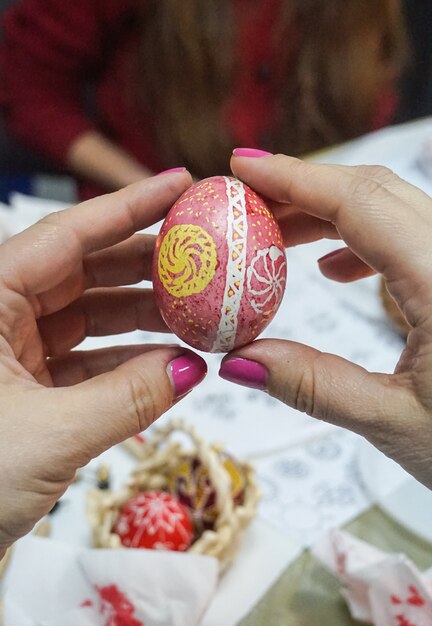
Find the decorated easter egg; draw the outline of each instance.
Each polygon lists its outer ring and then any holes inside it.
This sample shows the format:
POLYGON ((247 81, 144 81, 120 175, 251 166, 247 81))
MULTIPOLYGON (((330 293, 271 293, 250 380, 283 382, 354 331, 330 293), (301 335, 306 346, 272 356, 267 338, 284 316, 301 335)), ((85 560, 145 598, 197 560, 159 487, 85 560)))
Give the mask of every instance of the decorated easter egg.
POLYGON ((203 180, 189 188, 171 208, 162 226, 156 245, 153 268, 153 281, 156 300, 164 320, 175 334, 194 348, 210 352, 225 352, 249 343, 260 334, 274 316, 280 304, 286 284, 286 258, 279 226, 263 200, 245 184, 233 177, 217 176, 203 180))
MULTIPOLYGON (((183 461, 175 468, 170 481, 170 489, 185 507, 192 519, 196 530, 198 534, 207 529, 213 528, 218 512, 216 490, 211 480, 206 466, 196 457, 192 457, 183 461)), ((235 504, 239 505, 243 504, 246 484, 246 478, 239 464, 230 456, 222 454, 223 459, 222 464, 229 477, 231 484, 231 496, 235 504)))
POLYGON ((185 508, 176 497, 166 492, 153 491, 155 492, 141 492, 124 505, 114 526, 113 530, 120 538, 123 545, 134 548, 159 549, 177 551, 185 551, 191 544, 193 537, 193 529, 191 520, 185 508))

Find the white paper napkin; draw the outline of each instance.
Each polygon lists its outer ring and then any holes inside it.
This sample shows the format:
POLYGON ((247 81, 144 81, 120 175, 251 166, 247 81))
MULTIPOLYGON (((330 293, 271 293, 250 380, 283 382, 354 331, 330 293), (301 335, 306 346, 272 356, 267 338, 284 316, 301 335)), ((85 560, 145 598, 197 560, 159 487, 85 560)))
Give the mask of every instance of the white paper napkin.
POLYGON ((4 626, 88 626, 112 626, 108 619, 121 606, 130 620, 126 626, 233 626, 246 616, 289 564, 299 556, 302 548, 293 544, 282 534, 256 519, 247 530, 236 557, 229 569, 218 579, 218 562, 212 558, 189 554, 146 550, 96 550, 38 537, 27 537, 16 544, 6 580, 4 599, 4 626))
POLYGON ((215 558, 181 553, 145 550, 107 550, 85 549, 38 537, 27 537, 16 544, 7 578, 4 599, 4 626, 63 626, 67 624, 76 625, 109 626, 120 623, 130 626, 194 626, 199 624, 216 590, 219 568, 215 558))
POLYGON ((346 600, 353 618, 380 626, 432 626, 432 581, 427 574, 422 573, 404 554, 387 554, 341 530, 333 530, 322 539, 313 549, 314 554, 343 584, 342 594, 346 600))

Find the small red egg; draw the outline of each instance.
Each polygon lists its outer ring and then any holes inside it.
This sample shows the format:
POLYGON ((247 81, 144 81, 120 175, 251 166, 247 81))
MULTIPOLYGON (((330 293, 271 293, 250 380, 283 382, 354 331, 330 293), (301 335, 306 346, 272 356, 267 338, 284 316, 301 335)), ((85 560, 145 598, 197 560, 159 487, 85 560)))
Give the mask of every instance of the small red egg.
POLYGON ((112 530, 120 537, 123 546, 134 548, 159 549, 177 551, 186 551, 193 540, 193 529, 191 520, 185 508, 175 497, 167 492, 141 492, 124 505, 112 530))
POLYGON ((194 348, 209 352, 226 352, 250 342, 260 334, 275 315, 285 290, 287 265, 281 232, 277 223, 263 200, 245 184, 233 177, 217 176, 203 180, 189 188, 172 207, 164 222, 157 240, 153 268, 153 280, 155 297, 163 318, 174 333, 194 348))

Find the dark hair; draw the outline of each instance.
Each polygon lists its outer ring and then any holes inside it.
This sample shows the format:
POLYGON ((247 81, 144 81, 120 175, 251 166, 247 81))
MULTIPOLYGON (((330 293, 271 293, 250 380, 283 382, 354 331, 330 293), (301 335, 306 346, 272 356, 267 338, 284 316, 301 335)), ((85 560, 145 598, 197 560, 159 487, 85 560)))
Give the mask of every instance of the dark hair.
MULTIPOLYGON (((278 122, 262 148, 299 155, 357 136, 370 129, 379 96, 394 80, 402 64, 405 52, 405 35, 399 0, 281 0, 279 24, 274 41, 283 67, 287 67, 287 77, 280 96, 278 122)), ((234 26, 231 0, 146 0, 141 11, 138 85, 144 105, 150 108, 167 165, 185 164, 197 177, 226 172, 233 141, 220 121, 223 106, 230 91, 235 62, 232 55, 234 26)))

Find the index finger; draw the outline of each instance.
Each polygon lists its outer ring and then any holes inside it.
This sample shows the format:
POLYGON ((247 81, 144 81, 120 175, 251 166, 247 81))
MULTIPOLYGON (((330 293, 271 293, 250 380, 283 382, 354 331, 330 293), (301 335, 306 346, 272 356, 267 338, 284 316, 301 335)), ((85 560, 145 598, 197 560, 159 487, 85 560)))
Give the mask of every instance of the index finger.
POLYGON ((7 286, 25 294, 38 294, 54 287, 80 268, 83 257, 92 252, 106 248, 122 241, 137 231, 147 227, 163 218, 170 207, 191 184, 191 178, 188 172, 167 174, 146 179, 114 193, 98 197, 71 208, 51 214, 20 234, 12 238, 0 247, 0 277, 7 286))
POLYGON ((259 158, 233 157, 231 163, 234 174, 243 180, 259 193, 281 203, 291 202, 306 213, 333 223, 342 238, 356 255, 376 271, 384 274, 390 282, 403 278, 411 282, 413 290, 432 278, 430 240, 432 229, 432 201, 425 193, 403 181, 388 169, 375 166, 345 167, 308 163, 282 154, 259 158))

